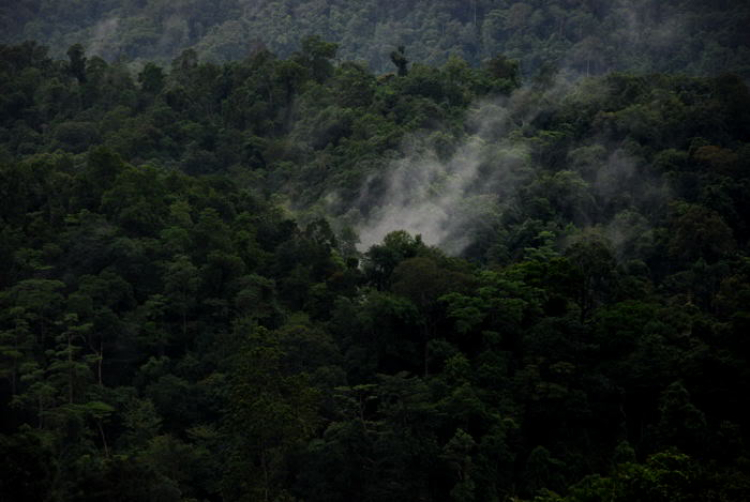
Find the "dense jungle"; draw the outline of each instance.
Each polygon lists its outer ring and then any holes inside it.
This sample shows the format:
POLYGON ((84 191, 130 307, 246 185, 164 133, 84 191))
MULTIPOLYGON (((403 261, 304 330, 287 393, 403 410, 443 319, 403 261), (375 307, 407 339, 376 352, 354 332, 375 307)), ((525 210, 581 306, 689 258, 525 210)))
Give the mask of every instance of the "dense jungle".
POLYGON ((521 502, 750 501, 750 214, 750 7, 729 2, 622 0, 501 1, 175 0, 21 0, 0 7, 0 502, 30 501, 521 502))

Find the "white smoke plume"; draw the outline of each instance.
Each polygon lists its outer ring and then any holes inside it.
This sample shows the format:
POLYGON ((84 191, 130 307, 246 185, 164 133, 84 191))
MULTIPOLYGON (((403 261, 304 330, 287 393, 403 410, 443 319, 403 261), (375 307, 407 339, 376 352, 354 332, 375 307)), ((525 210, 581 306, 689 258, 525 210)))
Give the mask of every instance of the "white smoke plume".
MULTIPOLYGON (((358 221, 359 249, 364 252, 392 231, 405 230, 413 235, 420 235, 426 244, 437 246, 452 255, 460 255, 485 231, 497 231, 503 212, 518 203, 519 189, 523 186, 535 186, 549 167, 532 160, 532 154, 538 146, 538 134, 533 123, 537 117, 559 107, 566 100, 569 106, 596 102, 607 97, 608 89, 599 79, 581 79, 579 74, 558 74, 554 83, 544 90, 530 87, 521 88, 505 99, 478 103, 470 110, 465 126, 466 136, 450 155, 441 155, 440 140, 446 136, 441 132, 428 137, 411 137, 406 141, 400 158, 392 162, 384 172, 374 174, 363 185, 356 213, 350 221, 358 221)), ((634 249, 645 245, 646 230, 636 210, 650 215, 668 198, 668 187, 644 163, 627 153, 621 142, 594 137, 572 149, 566 166, 557 169, 572 170, 582 176, 581 187, 590 203, 581 205, 575 224, 584 227, 603 225, 622 258, 638 255, 634 249)))
POLYGON ((360 198, 360 206, 370 203, 375 196, 379 205, 359 227, 360 249, 364 250, 381 241, 390 231, 405 230, 414 235, 420 235, 426 244, 440 247, 450 254, 458 254, 472 241, 471 228, 483 218, 488 218, 497 212, 501 194, 508 192, 515 183, 514 172, 523 165, 526 152, 522 144, 507 139, 507 132, 513 126, 512 99, 503 103, 485 103, 475 106, 469 119, 469 129, 474 132, 447 158, 441 158, 435 144, 435 134, 432 139, 411 138, 404 157, 394 162, 388 169, 386 174, 368 180, 360 198), (378 196, 371 187, 379 185, 378 196))
POLYGON ((119 17, 112 17, 101 20, 94 26, 92 35, 87 48, 87 52, 92 55, 97 55, 101 57, 108 57, 119 40, 118 29, 120 22, 119 17))

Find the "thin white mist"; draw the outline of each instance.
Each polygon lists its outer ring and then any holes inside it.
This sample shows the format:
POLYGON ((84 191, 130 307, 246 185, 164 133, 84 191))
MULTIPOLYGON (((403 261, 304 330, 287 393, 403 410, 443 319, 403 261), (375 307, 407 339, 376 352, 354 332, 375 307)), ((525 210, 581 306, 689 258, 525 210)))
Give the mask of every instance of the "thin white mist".
POLYGON ((426 244, 437 246, 450 254, 459 254, 472 242, 471 230, 478 221, 497 212, 500 197, 514 183, 513 170, 523 163, 525 149, 519 144, 507 139, 507 132, 512 126, 511 99, 501 104, 489 102, 475 105, 467 122, 472 133, 453 152, 448 158, 441 158, 435 145, 435 139, 410 137, 403 157, 392 163, 385 172, 377 175, 380 188, 376 197, 368 187, 373 184, 374 177, 370 178, 363 188, 359 206, 372 205, 372 198, 377 198, 377 208, 369 211, 369 215, 358 227, 361 251, 381 241, 391 231, 404 230, 414 235, 420 235, 426 244))
MULTIPOLYGON (((542 90, 532 85, 518 89, 507 98, 476 103, 468 113, 465 126, 466 136, 449 156, 439 154, 440 131, 429 137, 418 136, 405 139, 400 157, 380 172, 373 174, 361 187, 359 200, 349 215, 359 236, 358 250, 366 251, 392 231, 404 230, 413 235, 420 235, 426 244, 436 246, 451 255, 459 255, 475 242, 478 236, 499 226, 503 212, 517 204, 518 189, 530 183, 549 168, 532 162, 531 153, 536 147, 535 138, 526 138, 525 132, 539 115, 556 109, 565 101, 570 106, 596 103, 607 98, 606 82, 583 78, 567 68, 559 73, 552 84, 542 90)), ((647 245, 648 231, 638 213, 649 214, 660 210, 669 192, 664 180, 650 171, 647 165, 629 155, 621 141, 594 137, 573 146, 565 169, 571 169, 583 176, 587 195, 599 201, 597 207, 582 207, 580 216, 574 223, 583 227, 603 225, 623 257, 637 256, 635 249, 647 245), (614 213, 607 218, 599 212, 614 213)))
POLYGON ((92 55, 97 55, 105 58, 116 44, 118 39, 118 30, 120 22, 120 18, 115 16, 101 20, 94 26, 92 34, 87 47, 87 52, 92 55))
POLYGON ((480 163, 478 139, 473 138, 446 162, 441 161, 434 151, 409 155, 395 164, 387 177, 385 195, 379 208, 360 230, 361 244, 365 249, 381 241, 389 232, 401 229, 413 234, 421 235, 425 243, 442 247, 447 251, 459 252, 465 243, 449 239, 463 225, 457 208, 477 177, 480 163))

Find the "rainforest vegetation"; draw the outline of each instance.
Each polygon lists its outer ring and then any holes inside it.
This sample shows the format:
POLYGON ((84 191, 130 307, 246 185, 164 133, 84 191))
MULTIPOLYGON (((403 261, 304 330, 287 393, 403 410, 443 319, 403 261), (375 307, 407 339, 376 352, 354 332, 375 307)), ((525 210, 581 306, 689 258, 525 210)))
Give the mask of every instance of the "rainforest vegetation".
POLYGON ((717 75, 729 70, 746 77, 750 76, 750 47, 747 27, 750 22, 750 6, 747 2, 724 0, 353 0, 13 0, 0 5, 0 40, 10 44, 33 39, 50 46, 53 56, 64 57, 66 48, 81 41, 89 53, 111 59, 170 62, 185 49, 194 48, 203 60, 222 61, 242 59, 260 44, 282 57, 289 57, 306 37, 316 35, 340 45, 338 55, 341 61, 366 61, 377 73, 390 70, 389 54, 394 46, 405 45, 415 61, 439 67, 454 55, 474 65, 501 53, 518 60, 529 75, 542 65, 563 62, 591 75, 610 71, 679 72, 700 75, 717 75))
POLYGON ((44 39, 0 45, 0 468, 0 501, 90 501, 465 502, 750 501, 750 121, 745 13, 700 2, 638 2, 641 22, 676 11, 678 20, 704 31, 701 43, 679 38, 679 52, 617 50, 614 2, 300 2, 221 2, 221 8, 185 1, 67 2, 27 0, 1 11, 8 37, 44 39), (106 42, 96 49, 95 24, 116 14, 119 20, 106 42), (579 47, 586 39, 593 56, 556 57, 579 47), (153 25, 132 20, 146 15, 153 25))

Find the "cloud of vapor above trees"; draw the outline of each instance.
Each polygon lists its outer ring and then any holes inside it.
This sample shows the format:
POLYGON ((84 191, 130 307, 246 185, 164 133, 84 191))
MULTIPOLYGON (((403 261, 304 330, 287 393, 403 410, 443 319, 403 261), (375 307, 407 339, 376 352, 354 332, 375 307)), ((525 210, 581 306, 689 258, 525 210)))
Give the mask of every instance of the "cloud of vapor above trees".
MULTIPOLYGON (((359 227, 360 249, 366 249, 382 240, 385 235, 394 230, 405 230, 421 237, 428 245, 436 245, 451 254, 460 254, 473 240, 472 234, 496 219, 504 206, 513 198, 523 178, 531 172, 529 147, 520 134, 520 128, 532 121, 540 109, 528 88, 518 90, 506 98, 478 102, 468 111, 465 128, 468 135, 454 147, 449 146, 452 137, 442 132, 436 132, 429 136, 410 137, 405 143, 403 157, 395 161, 382 173, 370 177, 363 187, 358 205, 376 205, 359 227)), ((561 80, 542 94, 544 99, 560 98, 570 86, 567 80, 561 80)))
POLYGON ((523 204, 549 203, 579 228, 597 227, 602 238, 609 240, 617 256, 625 259, 633 256, 634 241, 648 237, 648 230, 639 211, 663 210, 668 192, 665 180, 657 178, 646 165, 632 157, 624 144, 595 134, 571 144, 562 165, 550 166, 539 155, 539 130, 530 138, 524 134, 542 114, 548 114, 565 102, 579 104, 600 99, 609 92, 604 82, 596 79, 581 80, 580 75, 566 73, 542 90, 530 84, 517 90, 508 98, 476 103, 468 113, 465 127, 467 134, 455 147, 446 149, 450 136, 442 131, 426 136, 413 136, 405 142, 401 158, 392 162, 383 172, 370 176, 362 187, 357 212, 365 215, 358 227, 361 251, 379 242, 390 232, 400 229, 421 237, 425 243, 437 246, 452 255, 460 255, 485 232, 496 232, 501 223, 503 213, 523 204))
POLYGON ((469 120, 476 132, 463 141, 450 155, 440 155, 440 142, 447 139, 439 133, 427 138, 411 138, 405 156, 389 167, 386 175, 377 179, 371 178, 363 190, 360 204, 374 196, 379 202, 360 229, 360 241, 363 249, 380 241, 389 232, 398 229, 421 235, 426 243, 438 246, 453 254, 459 254, 470 242, 470 228, 482 219, 490 217, 497 211, 500 194, 509 192, 515 185, 514 171, 525 165, 526 147, 505 138, 494 140, 501 130, 505 130, 510 119, 507 108, 497 104, 483 103, 474 109, 469 120))

